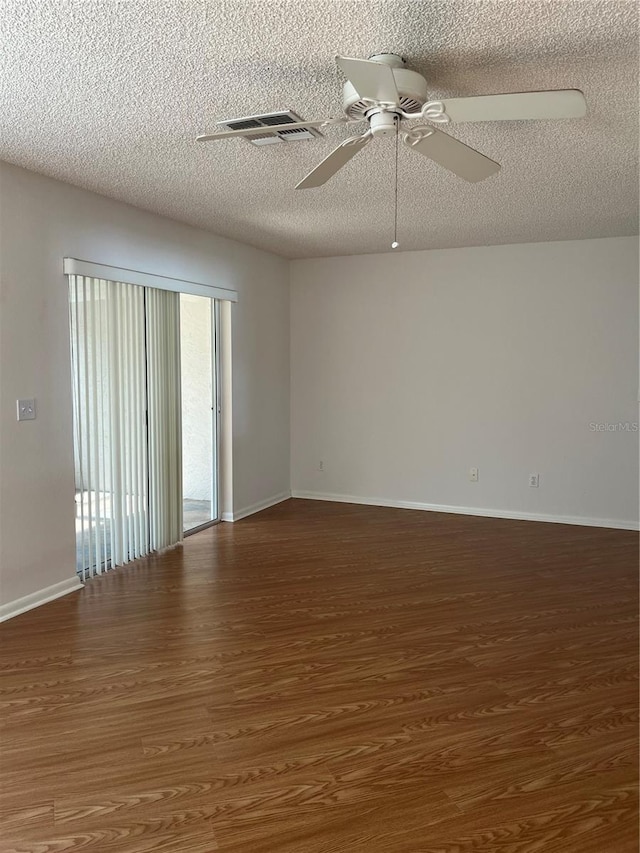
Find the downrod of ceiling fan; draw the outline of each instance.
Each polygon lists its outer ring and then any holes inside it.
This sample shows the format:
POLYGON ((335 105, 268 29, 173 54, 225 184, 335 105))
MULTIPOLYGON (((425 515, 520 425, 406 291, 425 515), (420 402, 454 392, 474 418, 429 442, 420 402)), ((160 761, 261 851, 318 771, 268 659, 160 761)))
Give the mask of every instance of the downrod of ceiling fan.
POLYGON ((368 57, 369 61, 374 61, 388 66, 394 68, 406 68, 406 60, 398 54, 392 53, 387 53, 383 52, 374 54, 368 57))

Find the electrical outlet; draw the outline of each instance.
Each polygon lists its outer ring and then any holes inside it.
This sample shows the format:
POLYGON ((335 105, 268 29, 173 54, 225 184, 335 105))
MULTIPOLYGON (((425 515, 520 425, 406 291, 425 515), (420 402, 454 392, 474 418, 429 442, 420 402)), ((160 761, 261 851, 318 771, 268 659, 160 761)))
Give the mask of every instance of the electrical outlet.
POLYGON ((35 399, 19 399, 17 402, 17 420, 20 421, 35 419, 36 417, 36 403, 35 399))
POLYGON ((323 460, 319 460, 318 469, 320 472, 324 471, 324 462, 323 460))
POLYGON ((537 473, 531 473, 529 476, 529 486, 533 488, 538 488, 539 486, 539 474, 537 473))
POLYGON ((477 482, 478 480, 478 469, 477 467, 473 467, 469 469, 469 481, 472 482, 477 482))

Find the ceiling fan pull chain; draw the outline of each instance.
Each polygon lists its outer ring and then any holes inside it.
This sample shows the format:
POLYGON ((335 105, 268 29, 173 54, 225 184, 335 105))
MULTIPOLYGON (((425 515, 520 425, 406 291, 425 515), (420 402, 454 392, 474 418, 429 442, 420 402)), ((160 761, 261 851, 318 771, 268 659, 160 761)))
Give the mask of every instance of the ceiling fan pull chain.
POLYGON ((395 136, 395 166, 394 209, 394 237, 391 246, 392 249, 397 249, 399 246, 397 235, 398 211, 398 153, 399 131, 399 118, 395 118, 395 127, 396 131, 395 136))

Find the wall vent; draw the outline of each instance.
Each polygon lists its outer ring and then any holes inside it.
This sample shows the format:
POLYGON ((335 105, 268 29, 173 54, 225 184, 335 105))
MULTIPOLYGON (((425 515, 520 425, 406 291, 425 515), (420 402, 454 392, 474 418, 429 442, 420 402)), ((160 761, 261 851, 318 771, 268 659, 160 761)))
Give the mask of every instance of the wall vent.
POLYGON ((289 143, 321 137, 323 135, 315 128, 300 128, 272 130, 273 126, 305 121, 292 111, 281 111, 271 113, 221 121, 215 124, 222 130, 240 130, 264 128, 264 134, 246 135, 246 140, 254 145, 261 146, 284 142, 289 143))

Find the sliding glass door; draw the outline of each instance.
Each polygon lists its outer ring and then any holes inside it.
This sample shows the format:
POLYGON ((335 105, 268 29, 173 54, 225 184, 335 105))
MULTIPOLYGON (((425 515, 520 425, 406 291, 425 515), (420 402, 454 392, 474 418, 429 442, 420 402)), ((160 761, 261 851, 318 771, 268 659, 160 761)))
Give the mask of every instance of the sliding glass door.
POLYGON ((218 303, 214 298, 82 275, 69 274, 76 495, 77 572, 86 579, 141 556, 177 544, 183 536, 218 520, 218 386, 217 375, 218 303))
POLYGON ((183 529, 185 533, 200 529, 218 519, 217 435, 218 429, 216 334, 216 302, 206 297, 181 293, 180 298, 181 403, 182 425, 182 467, 183 529))
POLYGON ((77 570, 84 579, 179 541, 182 537, 180 385, 179 296, 174 292, 81 275, 70 275, 70 304, 76 499, 77 570))

